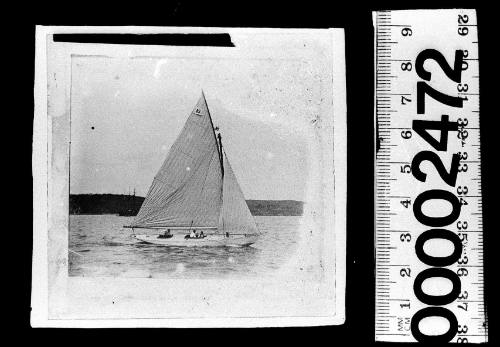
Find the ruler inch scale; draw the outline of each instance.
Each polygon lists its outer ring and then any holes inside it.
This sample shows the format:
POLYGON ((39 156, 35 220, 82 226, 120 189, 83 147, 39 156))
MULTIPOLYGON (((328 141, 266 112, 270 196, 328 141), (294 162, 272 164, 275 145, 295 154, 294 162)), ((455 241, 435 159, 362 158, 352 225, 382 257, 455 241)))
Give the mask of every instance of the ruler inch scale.
POLYGON ((483 239, 479 110, 479 63, 476 12, 468 9, 412 10, 374 12, 375 42, 375 120, 376 124, 375 183, 375 337, 375 341, 485 343, 488 339, 484 299, 483 239))

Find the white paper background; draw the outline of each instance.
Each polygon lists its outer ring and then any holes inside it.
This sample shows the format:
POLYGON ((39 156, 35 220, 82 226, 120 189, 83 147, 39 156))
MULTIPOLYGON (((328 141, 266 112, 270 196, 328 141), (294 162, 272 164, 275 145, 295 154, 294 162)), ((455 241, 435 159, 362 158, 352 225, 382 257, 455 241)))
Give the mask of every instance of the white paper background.
POLYGON ((51 43, 51 32, 205 32, 199 28, 54 28, 38 27, 36 52, 35 115, 33 153, 34 187, 34 232, 32 314, 32 326, 102 327, 147 326, 173 326, 177 327, 319 325, 343 323, 344 317, 345 259, 345 176, 346 172, 345 79, 343 34, 342 30, 290 30, 282 31, 266 29, 210 29, 210 32, 229 32, 237 48, 128 46, 51 43), (68 277, 67 260, 68 235, 69 151, 71 55, 104 55, 114 57, 150 56, 159 57, 189 56, 193 57, 263 59, 301 59, 315 66, 322 72, 321 85, 322 94, 318 109, 320 124, 316 127, 313 148, 317 156, 312 156, 302 231, 315 230, 306 237, 302 237, 295 257, 279 271, 271 276, 255 280, 194 280, 68 277), (312 267, 315 271, 300 274, 298 267, 312 267), (202 292, 186 290, 193 287, 204 288, 202 292), (301 48, 305 41, 310 49, 301 48), (248 43, 261 42, 258 46, 248 43))

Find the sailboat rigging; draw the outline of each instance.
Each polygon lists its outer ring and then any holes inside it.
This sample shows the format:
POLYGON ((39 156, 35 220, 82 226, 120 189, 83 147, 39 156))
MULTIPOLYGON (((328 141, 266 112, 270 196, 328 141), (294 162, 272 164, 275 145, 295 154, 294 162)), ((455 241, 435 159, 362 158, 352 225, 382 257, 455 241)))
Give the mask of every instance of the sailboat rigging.
POLYGON ((168 230, 169 238, 156 235, 133 235, 139 240, 150 243, 175 246, 245 246, 256 242, 259 231, 251 214, 222 144, 222 137, 220 133, 216 134, 212 120, 203 91, 200 99, 189 116, 181 132, 172 146, 163 164, 154 178, 144 201, 138 213, 130 225, 125 227, 133 228, 160 229, 168 230), (191 237, 194 229, 198 235, 203 232, 204 237, 191 237), (170 231, 177 231, 172 237, 170 231))

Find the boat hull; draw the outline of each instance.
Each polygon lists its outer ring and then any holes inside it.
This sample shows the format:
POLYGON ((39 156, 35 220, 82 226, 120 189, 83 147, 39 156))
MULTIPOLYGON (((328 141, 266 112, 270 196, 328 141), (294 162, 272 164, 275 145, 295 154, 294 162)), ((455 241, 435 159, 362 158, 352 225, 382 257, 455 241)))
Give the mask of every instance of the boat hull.
POLYGON ((157 245, 175 247, 219 247, 223 246, 236 247, 241 247, 248 246, 256 242, 258 237, 257 235, 230 235, 228 238, 223 235, 208 235, 203 238, 191 238, 185 239, 185 235, 175 235, 170 238, 159 238, 158 235, 149 235, 143 234, 141 235, 133 235, 137 240, 148 243, 157 245))

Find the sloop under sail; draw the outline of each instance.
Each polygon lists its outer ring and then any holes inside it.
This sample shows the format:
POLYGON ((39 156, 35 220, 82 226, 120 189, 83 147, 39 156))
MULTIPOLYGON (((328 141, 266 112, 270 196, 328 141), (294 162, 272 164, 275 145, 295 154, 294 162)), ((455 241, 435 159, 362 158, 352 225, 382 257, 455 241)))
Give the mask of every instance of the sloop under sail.
POLYGON ((189 116, 183 129, 172 146, 162 166, 155 177, 144 201, 137 215, 130 227, 154 228, 159 227, 198 228, 202 227, 216 229, 220 232, 242 234, 254 234, 258 232, 255 222, 248 208, 243 194, 225 154, 222 149, 222 144, 217 142, 212 121, 203 92, 196 106, 189 116))

